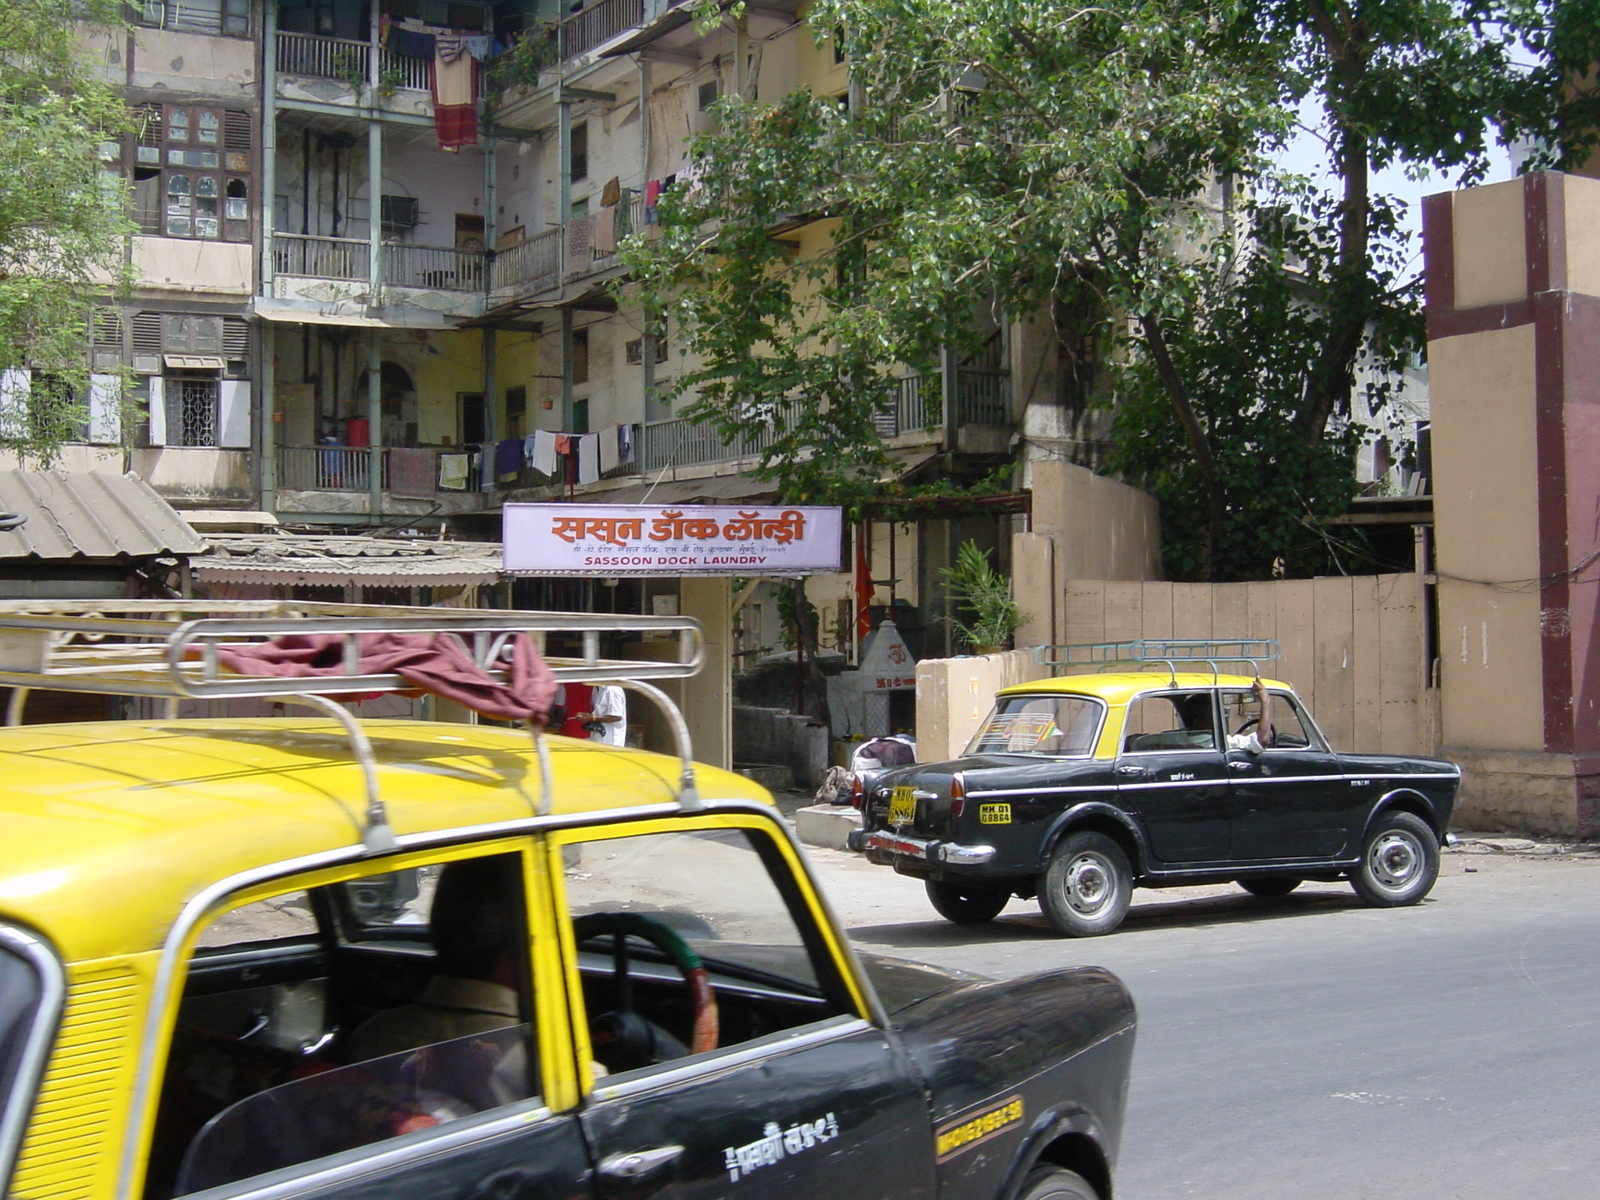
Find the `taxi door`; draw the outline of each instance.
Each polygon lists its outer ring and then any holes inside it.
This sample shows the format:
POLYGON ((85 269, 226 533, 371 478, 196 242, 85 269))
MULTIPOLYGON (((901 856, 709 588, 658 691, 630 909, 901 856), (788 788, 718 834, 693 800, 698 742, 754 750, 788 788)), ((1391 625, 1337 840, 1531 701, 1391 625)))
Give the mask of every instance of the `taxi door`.
POLYGON ((1188 691, 1149 693, 1135 697, 1130 703, 1115 769, 1119 800, 1141 820, 1154 856, 1165 864, 1211 862, 1229 857, 1233 800, 1214 710, 1214 694, 1209 688, 1188 691))
POLYGON ((931 1126, 916 1074, 897 1043, 870 1020, 869 1001, 788 840, 761 814, 709 814, 553 835, 550 842, 559 903, 571 918, 564 928, 577 1059, 590 1088, 580 1118, 595 1166, 597 1200, 841 1197, 863 1200, 932 1196, 931 1126))

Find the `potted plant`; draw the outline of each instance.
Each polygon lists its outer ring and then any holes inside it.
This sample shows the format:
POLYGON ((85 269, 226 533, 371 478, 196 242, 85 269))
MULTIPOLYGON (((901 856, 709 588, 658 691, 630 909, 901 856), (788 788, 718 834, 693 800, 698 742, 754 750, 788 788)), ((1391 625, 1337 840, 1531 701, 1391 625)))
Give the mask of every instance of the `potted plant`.
POLYGON ((973 613, 971 624, 952 618, 961 639, 975 655, 990 654, 1005 649, 1015 632, 1024 622, 1023 614, 1012 597, 1010 580, 996 571, 991 564, 987 552, 968 539, 958 547, 955 566, 940 569, 948 584, 951 597, 973 613))

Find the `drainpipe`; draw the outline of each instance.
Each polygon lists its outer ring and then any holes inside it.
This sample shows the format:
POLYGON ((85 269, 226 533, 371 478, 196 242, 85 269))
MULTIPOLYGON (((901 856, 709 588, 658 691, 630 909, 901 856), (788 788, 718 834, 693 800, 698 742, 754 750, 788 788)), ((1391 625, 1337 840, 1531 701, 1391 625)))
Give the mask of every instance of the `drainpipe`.
POLYGON ((562 429, 568 431, 574 430, 573 369, 573 309, 564 306, 561 310, 561 375, 562 429))
POLYGON ((497 386, 496 331, 495 327, 485 326, 482 330, 482 385, 484 393, 484 432, 486 441, 492 445, 499 441, 496 418, 495 395, 497 386))
MULTIPOLYGON (((262 82, 262 154, 258 200, 260 237, 260 297, 272 297, 275 289, 275 184, 277 143, 276 70, 277 4, 269 3, 264 6, 264 40, 260 75, 262 82)), ((276 326, 262 321, 257 342, 256 409, 260 417, 260 504, 265 511, 275 512, 278 481, 278 430, 275 368, 276 326)))
MULTIPOLYGON (((369 310, 382 307, 383 262, 381 193, 383 168, 383 128, 378 107, 381 17, 380 0, 371 0, 370 10, 368 70, 368 132, 369 310)), ((369 513, 375 523, 382 513, 383 487, 382 387, 380 330, 375 327, 368 330, 368 394, 367 401, 369 473, 369 513)))
MULTIPOLYGON (((484 286, 487 291, 489 265, 492 261, 492 250, 497 238, 497 140, 489 134, 484 141, 484 178, 483 182, 485 209, 484 220, 484 286)), ((485 434, 488 441, 495 444, 498 440, 495 397, 497 388, 496 329, 486 326, 482 332, 482 385, 484 394, 485 434)))
MULTIPOLYGON (((651 128, 650 124, 649 109, 653 72, 650 61, 641 55, 639 61, 640 155, 640 179, 646 187, 649 182, 651 128)), ((641 341, 643 376, 643 403, 641 413, 641 421, 648 424, 652 415, 651 405, 655 398, 655 338, 653 332, 657 314, 647 306, 643 311, 644 329, 641 341)))
MULTIPOLYGON (((557 107, 559 203, 557 225, 563 228, 570 218, 572 181, 571 174, 571 102, 566 96, 562 84, 557 82, 554 95, 557 107)), ((566 277, 565 264, 566 237, 564 231, 558 245, 558 260, 560 267, 559 286, 564 287, 566 277)))
POLYGON ((381 286, 382 282, 382 214, 381 203, 383 136, 383 127, 375 112, 368 116, 369 230, 369 308, 382 308, 381 286))

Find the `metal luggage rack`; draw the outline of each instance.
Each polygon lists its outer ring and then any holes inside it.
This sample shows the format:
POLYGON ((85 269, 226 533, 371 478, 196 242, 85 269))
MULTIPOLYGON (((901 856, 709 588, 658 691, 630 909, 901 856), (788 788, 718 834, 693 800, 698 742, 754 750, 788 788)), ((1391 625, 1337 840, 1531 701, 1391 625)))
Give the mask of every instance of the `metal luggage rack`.
POLYGON ((1278 659, 1281 648, 1276 639, 1143 639, 1115 642, 1045 645, 1033 649, 1036 662, 1051 668, 1053 674, 1062 674, 1074 667, 1093 667, 1102 673, 1114 667, 1134 666, 1142 670, 1163 666, 1175 681, 1180 666, 1203 665, 1210 667, 1214 680, 1222 675, 1221 664, 1247 665, 1252 675, 1260 679, 1260 663, 1278 659))
MULTIPOLYGON (((314 708, 338 720, 351 740, 352 756, 362 769, 368 800, 363 841, 372 852, 393 849, 395 842, 378 790, 375 758, 368 738, 353 715, 331 696, 406 691, 413 686, 394 674, 358 674, 359 635, 375 633, 448 634, 457 638, 475 663, 498 681, 507 678, 501 655, 515 635, 528 633, 558 681, 617 685, 651 699, 669 723, 682 769, 677 800, 685 811, 700 808, 687 723, 673 700, 646 679, 686 678, 698 672, 704 660, 704 637, 697 621, 682 617, 335 604, 289 601, 99 600, 0 602, 0 686, 14 688, 6 709, 6 725, 19 725, 28 694, 37 689, 161 698, 171 718, 181 699, 257 698, 314 708), (343 674, 308 677, 259 676, 234 673, 220 665, 221 647, 263 643, 289 634, 331 634, 343 637, 343 674), (676 635, 677 657, 669 660, 609 658, 601 655, 601 637, 608 634, 676 635), (578 654, 546 655, 550 635, 579 639, 578 654)), ((553 799, 552 772, 542 729, 532 730, 540 767, 542 792, 535 815, 547 815, 553 799)))

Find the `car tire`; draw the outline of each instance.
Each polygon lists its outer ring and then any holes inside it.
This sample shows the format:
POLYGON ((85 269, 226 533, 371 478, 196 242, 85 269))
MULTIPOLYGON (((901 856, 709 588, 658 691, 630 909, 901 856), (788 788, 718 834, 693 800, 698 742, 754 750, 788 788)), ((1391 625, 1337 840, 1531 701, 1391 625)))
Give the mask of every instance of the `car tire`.
POLYGON ((1067 835, 1058 845, 1039 881, 1038 894, 1041 910, 1058 932, 1073 937, 1096 936, 1110 933, 1120 925, 1131 903, 1132 873, 1126 853, 1112 838, 1096 832, 1085 831, 1067 835))
POLYGON ((1437 877, 1439 866, 1439 845, 1436 835, 1426 822, 1410 812, 1392 811, 1379 816, 1363 845, 1360 864, 1350 875, 1350 882, 1357 895, 1370 906, 1395 907, 1416 904, 1428 894, 1437 877))
POLYGON ((975 925, 989 922, 1003 910, 1012 896, 1008 890, 956 882, 928 880, 924 883, 928 899, 938 913, 951 922, 964 925, 975 925))
POLYGON ((1017 1200, 1099 1200, 1097 1191, 1079 1174, 1059 1167, 1039 1167, 1030 1173, 1017 1193, 1017 1200))
POLYGON ((1295 877, 1275 876, 1242 877, 1234 881, 1251 895, 1262 898, 1274 898, 1286 896, 1298 887, 1304 881, 1295 877))

